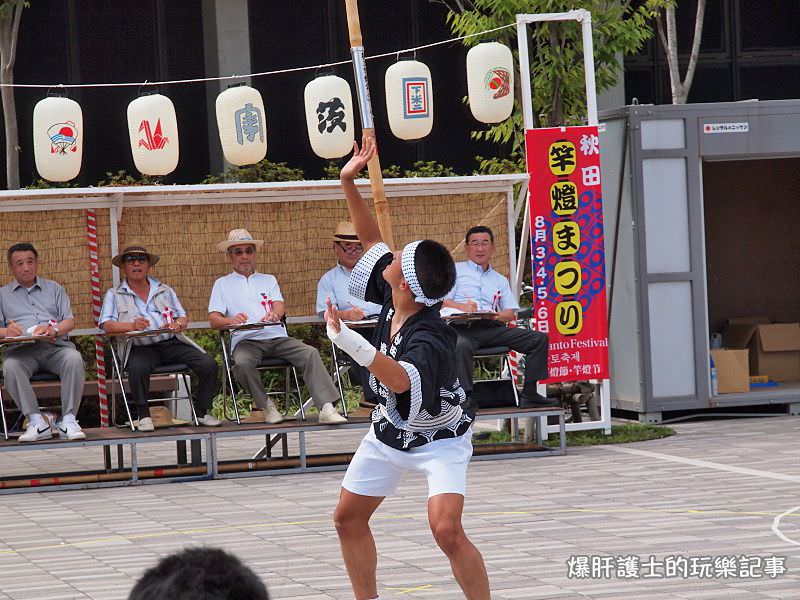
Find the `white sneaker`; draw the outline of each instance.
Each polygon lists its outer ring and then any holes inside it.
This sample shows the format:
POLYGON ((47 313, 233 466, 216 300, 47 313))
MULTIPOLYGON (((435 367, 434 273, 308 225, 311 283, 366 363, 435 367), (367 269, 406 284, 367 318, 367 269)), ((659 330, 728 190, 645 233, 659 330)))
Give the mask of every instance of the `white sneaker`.
POLYGON ((276 424, 282 422, 284 418, 273 403, 269 402, 265 411, 265 421, 270 424, 276 424))
POLYGON ((140 431, 147 432, 154 431, 155 428, 151 417, 140 418, 137 429, 140 431))
POLYGON ((61 421, 56 424, 56 426, 60 438, 70 440, 79 440, 86 439, 86 437, 74 415, 68 414, 63 417, 61 421))
POLYGON ((52 430, 49 422, 43 420, 35 423, 29 423, 24 433, 18 438, 20 442, 34 442, 53 438, 52 437, 52 430))
POLYGON ((329 424, 339 424, 347 422, 347 419, 343 416, 339 414, 332 404, 326 402, 319 414, 319 422, 329 424))
POLYGON ((198 420, 199 424, 203 426, 212 427, 217 427, 221 426, 222 422, 218 419, 209 413, 208 413, 203 417, 198 420))

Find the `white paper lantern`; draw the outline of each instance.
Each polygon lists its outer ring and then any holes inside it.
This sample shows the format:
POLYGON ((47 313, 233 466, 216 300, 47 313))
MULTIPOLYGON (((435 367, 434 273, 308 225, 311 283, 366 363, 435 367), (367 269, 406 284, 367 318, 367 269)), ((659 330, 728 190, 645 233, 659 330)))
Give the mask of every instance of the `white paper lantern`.
POLYGON ((267 148, 265 111, 261 94, 254 88, 247 86, 240 86, 230 88, 220 93, 216 100, 216 115, 221 144, 226 162, 239 166, 257 163, 265 157, 267 148))
POLYGON ((354 114, 350 87, 346 80, 337 76, 330 75, 318 77, 306 85, 304 96, 308 135, 313 151, 322 158, 331 159, 343 157, 353 150, 354 132, 354 114))
POLYGON ((168 175, 177 167, 179 155, 179 144, 177 122, 174 106, 170 99, 160 94, 155 94, 138 97, 130 103, 127 110, 127 117, 132 153, 136 169, 142 174, 156 176, 168 175))
POLYGON ((498 123, 508 118, 513 111, 514 91, 513 60, 511 50, 506 46, 497 42, 488 42, 479 44, 468 51, 467 58, 467 78, 469 103, 473 116, 478 120, 485 123, 498 123))
POLYGON ((47 97, 36 103, 33 114, 33 143, 36 168, 41 177, 50 181, 59 182, 71 180, 77 176, 81 168, 83 144, 83 126, 82 111, 79 103, 65 97, 47 97))
POLYGON ((433 93, 430 69, 424 64, 415 60, 401 60, 390 66, 385 74, 387 112, 392 133, 400 139, 409 140, 423 138, 429 134, 433 125, 433 93))

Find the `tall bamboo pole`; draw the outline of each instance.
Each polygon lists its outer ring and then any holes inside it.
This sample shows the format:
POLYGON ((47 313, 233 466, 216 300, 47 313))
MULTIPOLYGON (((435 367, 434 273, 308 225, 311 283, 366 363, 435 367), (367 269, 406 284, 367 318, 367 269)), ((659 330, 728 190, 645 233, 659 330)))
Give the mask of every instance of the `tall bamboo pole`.
MULTIPOLYGON (((345 0, 352 58, 360 110, 363 133, 376 139, 369 92, 357 0, 345 0)), ((394 249, 394 244, 390 216, 383 181, 378 152, 376 152, 367 164, 376 216, 383 240, 394 249)))

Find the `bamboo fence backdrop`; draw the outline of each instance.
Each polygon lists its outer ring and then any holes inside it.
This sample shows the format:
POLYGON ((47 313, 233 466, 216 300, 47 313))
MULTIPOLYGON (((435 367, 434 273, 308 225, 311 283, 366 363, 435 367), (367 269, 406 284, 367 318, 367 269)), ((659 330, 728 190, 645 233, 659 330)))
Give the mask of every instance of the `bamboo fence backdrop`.
MULTIPOLYGON (((316 200, 237 204, 221 203, 183 206, 125 207, 118 228, 120 250, 130 244, 142 244, 162 258, 150 273, 174 288, 193 322, 208 321, 208 301, 213 281, 231 271, 225 255, 216 249, 216 243, 226 239, 230 229, 245 227, 256 239, 265 239, 265 245, 257 257, 258 270, 276 275, 287 305, 287 315, 297 317, 313 315, 318 279, 336 263, 331 237, 337 221, 349 219, 344 200, 316 200)), ((432 238, 452 249, 455 261, 464 260, 463 236, 470 226, 481 224, 491 227, 495 235, 494 268, 505 275, 509 272, 506 195, 502 192, 412 197, 391 197, 389 205, 397 248, 415 239, 432 238)), ((4 253, 10 245, 22 241, 33 242, 40 254, 39 274, 63 284, 69 294, 79 329, 93 327, 85 210, 56 210, 41 212, 11 212, 2 214, 0 224, 0 247, 4 253)), ((109 209, 97 209, 101 288, 104 293, 112 284, 110 245, 109 209)))
MULTIPOLYGON (((71 302, 72 309, 79 328, 94 328, 91 290, 90 267, 87 238, 86 211, 82 209, 27 212, 7 212, 0 215, 0 247, 4 269, 0 282, 4 285, 12 280, 6 257, 8 247, 20 242, 30 242, 35 246, 39 254, 38 276, 56 281, 65 287, 71 302)), ((101 290, 107 290, 112 284, 110 242, 109 209, 97 209, 98 258, 101 266, 101 290)))

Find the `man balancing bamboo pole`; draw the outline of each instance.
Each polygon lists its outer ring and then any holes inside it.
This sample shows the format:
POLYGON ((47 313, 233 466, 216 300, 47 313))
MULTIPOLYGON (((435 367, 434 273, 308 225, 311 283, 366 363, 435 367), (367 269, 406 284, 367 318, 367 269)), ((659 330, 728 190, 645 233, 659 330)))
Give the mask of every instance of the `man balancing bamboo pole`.
MULTIPOLYGON (((375 132, 369 92, 357 0, 345 0, 348 26, 356 86, 362 125, 362 132, 365 137, 375 138, 375 132)), ((376 150, 367 165, 377 222, 384 240, 390 248, 394 248, 394 242, 388 205, 385 193, 379 157, 376 150)))
MULTIPOLYGON (((377 551, 368 521, 387 495, 393 495, 407 470, 424 473, 428 483, 428 521, 435 540, 449 560, 454 575, 467 600, 490 600, 489 582, 482 556, 463 531, 462 522, 467 469, 472 453, 471 435, 475 409, 462 409, 466 396, 459 382, 455 357, 456 332, 440 318, 441 302, 455 284, 455 265, 447 248, 432 240, 415 241, 392 253, 353 180, 365 165, 372 165, 380 176, 374 129, 365 128, 361 149, 354 143, 354 154, 339 174, 352 221, 365 252, 350 274, 349 294, 383 305, 371 344, 340 320, 337 308, 328 300, 325 314, 327 334, 334 344, 371 372, 370 385, 380 401, 372 415, 372 424, 347 468, 334 518, 342 553, 356 600, 379 600, 376 575, 377 551)), ((346 0, 352 40, 360 41, 357 12, 356 0, 346 0)), ((363 49, 353 48, 354 63, 363 49)), ((378 196, 374 195, 376 210, 380 219, 378 196)))

